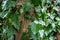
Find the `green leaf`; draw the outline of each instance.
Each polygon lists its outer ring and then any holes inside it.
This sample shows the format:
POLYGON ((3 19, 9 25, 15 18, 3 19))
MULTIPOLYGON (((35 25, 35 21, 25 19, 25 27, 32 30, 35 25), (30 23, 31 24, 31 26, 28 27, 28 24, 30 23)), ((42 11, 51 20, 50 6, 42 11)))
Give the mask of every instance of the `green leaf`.
POLYGON ((0 5, 0 13, 2 11, 2 7, 0 5))
POLYGON ((8 1, 6 6, 7 8, 8 9, 14 7, 15 7, 16 4, 15 1, 8 1))
POLYGON ((9 22, 12 24, 15 29, 19 30, 20 28, 20 20, 18 16, 19 15, 13 14, 12 13, 9 19, 9 22))
POLYGON ((40 24, 36 24, 36 31, 38 31, 42 29, 42 25, 40 24))
POLYGON ((26 11, 30 10, 33 6, 30 2, 26 2, 24 6, 24 10, 26 11))
POLYGON ((7 14, 10 14, 11 10, 10 12, 10 8, 9 10, 1 13, 0 16, 0 17, 4 19, 5 18, 9 15, 7 14))
POLYGON ((34 4, 34 6, 39 6, 37 5, 41 4, 41 0, 36 0, 38 1, 34 0, 31 0, 32 4, 34 4))

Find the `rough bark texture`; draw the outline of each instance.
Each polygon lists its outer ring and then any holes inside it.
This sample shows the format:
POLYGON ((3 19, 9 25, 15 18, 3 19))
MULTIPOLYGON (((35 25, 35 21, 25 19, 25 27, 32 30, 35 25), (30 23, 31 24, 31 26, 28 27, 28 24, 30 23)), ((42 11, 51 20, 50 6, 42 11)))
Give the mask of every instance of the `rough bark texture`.
POLYGON ((60 40, 60 35, 57 31, 56 36, 57 40, 60 40))
MULTIPOLYGON (((18 32, 17 33, 15 39, 16 40, 21 40, 21 38, 24 32, 28 32, 28 24, 32 21, 29 19, 24 18, 24 16, 25 12, 20 15, 20 19, 22 22, 20 27, 20 31, 18 32)), ((34 14, 34 10, 32 9, 30 10, 29 11, 31 16, 35 15, 34 14)), ((24 2, 26 0, 17 0, 17 4, 19 1, 24 2)), ((19 7, 18 6, 18 8, 19 8, 19 7)))
POLYGON ((21 30, 17 33, 16 38, 16 40, 20 40, 22 36, 23 32, 28 32, 28 25, 30 21, 30 20, 24 18, 23 13, 21 16, 22 23, 20 29, 21 30))

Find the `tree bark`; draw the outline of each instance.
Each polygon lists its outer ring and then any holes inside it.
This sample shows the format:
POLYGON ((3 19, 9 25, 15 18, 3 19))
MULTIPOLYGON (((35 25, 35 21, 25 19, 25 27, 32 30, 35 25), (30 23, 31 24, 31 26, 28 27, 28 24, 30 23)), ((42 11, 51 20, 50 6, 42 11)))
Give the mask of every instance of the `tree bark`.
POLYGON ((28 32, 28 25, 30 22, 30 20, 26 19, 25 19, 23 15, 25 14, 23 13, 20 17, 20 18, 22 21, 22 23, 20 27, 20 31, 18 32, 16 36, 16 40, 21 40, 21 38, 24 32, 28 32))
POLYGON ((60 34, 58 32, 54 35, 56 35, 56 40, 60 40, 60 34))
MULTIPOLYGON (((24 32, 28 32, 28 24, 32 21, 29 19, 24 18, 24 16, 25 12, 20 15, 20 19, 22 22, 20 27, 20 31, 18 32, 17 33, 15 39, 16 40, 21 40, 21 38, 24 32)), ((30 9, 32 10, 29 10, 31 16, 34 16, 34 9, 30 9)), ((21 0, 17 0, 17 4, 19 1, 21 2, 25 2, 25 0, 21 0)), ((19 7, 18 6, 18 8, 19 8, 19 7)))

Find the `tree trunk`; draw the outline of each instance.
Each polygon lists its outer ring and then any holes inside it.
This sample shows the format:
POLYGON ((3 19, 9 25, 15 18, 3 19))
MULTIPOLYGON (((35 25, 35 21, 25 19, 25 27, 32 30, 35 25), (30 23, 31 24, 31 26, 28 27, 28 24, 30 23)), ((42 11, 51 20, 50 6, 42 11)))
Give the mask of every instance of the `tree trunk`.
MULTIPOLYGON (((22 22, 20 27, 20 31, 18 32, 17 33, 15 39, 16 40, 21 40, 21 38, 24 32, 28 32, 28 24, 32 21, 29 19, 24 18, 24 16, 25 12, 20 15, 20 19, 22 22)), ((31 16, 35 15, 34 14, 34 10, 32 9, 30 10, 29 11, 31 16)), ((21 0, 17 0, 17 4, 19 1, 21 2, 25 2, 25 0, 21 0)), ((19 7, 18 6, 18 8, 19 8, 19 7)))
POLYGON ((24 15, 24 13, 20 16, 21 18, 20 19, 22 20, 21 27, 20 25, 20 30, 17 34, 16 36, 16 40, 20 40, 22 36, 22 35, 24 32, 28 32, 28 25, 30 22, 30 20, 26 19, 25 19, 23 15, 24 15))
POLYGON ((57 39, 55 40, 60 40, 60 35, 57 31, 56 36, 57 39))

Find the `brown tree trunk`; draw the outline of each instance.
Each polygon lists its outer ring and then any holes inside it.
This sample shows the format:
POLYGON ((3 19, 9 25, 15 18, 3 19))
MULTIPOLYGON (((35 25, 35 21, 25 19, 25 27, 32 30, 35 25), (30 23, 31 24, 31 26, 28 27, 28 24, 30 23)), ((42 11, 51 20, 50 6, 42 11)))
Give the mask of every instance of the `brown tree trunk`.
POLYGON ((57 39, 55 40, 60 40, 60 35, 57 31, 56 36, 57 39))
MULTIPOLYGON (((32 21, 29 19, 24 18, 24 16, 25 12, 20 15, 20 19, 22 22, 20 27, 20 31, 18 32, 17 33, 15 39, 16 40, 21 40, 21 38, 24 32, 28 32, 28 24, 32 21)), ((31 16, 35 15, 34 14, 34 10, 32 9, 30 10, 29 11, 31 16)), ((21 0, 17 0, 17 4, 19 1, 21 2, 25 2, 25 0, 21 0)), ((19 8, 19 7, 18 6, 18 8, 19 8)))
POLYGON ((24 15, 23 13, 20 17, 22 18, 20 18, 22 21, 22 25, 21 23, 20 31, 18 32, 16 36, 16 40, 20 40, 22 36, 23 32, 28 32, 28 25, 30 21, 30 20, 24 18, 23 14, 24 15))

